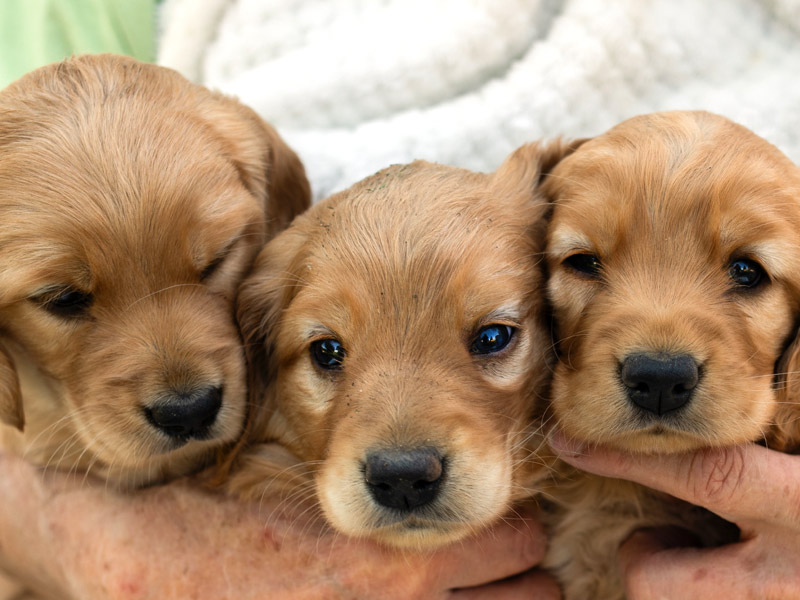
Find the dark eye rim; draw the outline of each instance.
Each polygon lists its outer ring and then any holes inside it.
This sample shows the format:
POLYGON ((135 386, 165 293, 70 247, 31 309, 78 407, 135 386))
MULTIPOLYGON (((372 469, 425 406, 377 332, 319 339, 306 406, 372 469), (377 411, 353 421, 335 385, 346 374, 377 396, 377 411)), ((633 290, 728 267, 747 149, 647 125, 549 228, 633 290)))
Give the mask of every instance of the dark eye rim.
POLYGON ((326 372, 333 372, 340 371, 344 366, 344 361, 347 355, 347 352, 342 343, 336 337, 324 337, 312 341, 309 345, 309 351, 312 361, 316 367, 326 372), (317 350, 324 342, 334 342, 340 346, 341 353, 341 357, 338 358, 338 361, 332 364, 324 364, 319 360, 319 356, 317 354, 317 350))
POLYGON ((470 339, 468 347, 470 354, 478 358, 497 357, 505 353, 512 348, 518 337, 519 326, 514 324, 500 322, 484 324, 477 329, 470 339), (508 339, 502 346, 495 350, 486 352, 476 350, 476 346, 482 332, 492 327, 501 328, 506 328, 508 331, 508 339))
POLYGON ((214 258, 200 273, 199 277, 202 282, 208 279, 217 271, 219 267, 224 261, 227 255, 221 255, 214 258))
POLYGON ((585 278, 596 279, 600 277, 602 272, 602 261, 596 254, 586 251, 578 251, 564 258, 560 263, 573 272, 585 278), (595 264, 590 266, 582 263, 586 260, 593 260, 595 264))
POLYGON ((219 268, 231 254, 236 246, 240 238, 238 238, 232 241, 213 257, 211 261, 200 271, 199 277, 202 282, 210 278, 219 268))
POLYGON ((739 292, 751 292, 762 288, 771 281, 769 274, 759 260, 746 256, 734 256, 728 263, 727 273, 733 285, 733 290, 739 292), (757 276, 754 282, 749 284, 741 284, 734 280, 731 272, 735 264, 741 262, 749 263, 752 266, 756 267, 757 276))
POLYGON ((76 319, 85 318, 94 301, 94 297, 90 292, 86 292, 73 286, 62 287, 50 289, 31 298, 31 300, 52 315, 65 319, 76 319))

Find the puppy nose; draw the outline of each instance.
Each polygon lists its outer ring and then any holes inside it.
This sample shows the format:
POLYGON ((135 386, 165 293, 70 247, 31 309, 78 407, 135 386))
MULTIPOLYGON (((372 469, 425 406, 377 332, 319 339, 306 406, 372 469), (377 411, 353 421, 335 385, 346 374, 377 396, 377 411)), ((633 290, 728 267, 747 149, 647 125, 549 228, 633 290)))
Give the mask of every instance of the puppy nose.
POLYGON ((365 469, 365 477, 368 488, 376 501, 384 506, 409 512, 430 502, 436 497, 444 471, 444 466, 439 454, 434 448, 420 447, 409 450, 397 449, 386 449, 370 453, 367 457, 365 469))
POLYGON ((215 420, 222 403, 222 387, 204 387, 190 394, 177 394, 173 396, 161 399, 151 407, 144 409, 150 422, 167 435, 176 438, 196 438, 201 439, 207 437, 209 429, 215 420))
POLYGON ((699 380, 699 371, 697 363, 693 357, 687 354, 675 355, 662 355, 634 354, 629 356, 622 362, 620 376, 627 390, 628 396, 633 403, 650 412, 661 415, 681 407, 688 402, 699 380))

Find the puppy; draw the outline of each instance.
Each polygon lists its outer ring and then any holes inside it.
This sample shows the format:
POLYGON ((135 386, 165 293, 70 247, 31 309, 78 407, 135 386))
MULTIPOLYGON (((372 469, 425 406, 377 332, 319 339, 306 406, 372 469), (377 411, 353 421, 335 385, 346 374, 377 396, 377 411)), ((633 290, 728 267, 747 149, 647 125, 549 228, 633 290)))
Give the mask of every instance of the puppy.
MULTIPOLYGON (((552 411, 565 435, 635 453, 671 453, 757 441, 781 450, 795 451, 800 440, 797 410, 786 402, 787 379, 798 371, 797 329, 800 316, 800 272, 795 265, 800 249, 800 169, 764 139, 722 117, 703 112, 672 112, 636 117, 587 142, 554 169, 542 189, 555 204, 546 249, 549 273, 548 291, 558 326, 560 358, 552 380, 552 411)), ((564 466, 553 490, 557 506, 548 564, 560 574, 567 599, 619 598, 624 594, 616 570, 616 549, 633 529, 646 525, 678 525, 690 528, 707 545, 736 539, 736 528, 703 511, 630 483, 591 476, 564 466)))
POLYGON ((500 518, 515 498, 530 494, 525 485, 539 465, 527 460, 542 439, 530 426, 536 399, 545 393, 549 375, 550 342, 543 316, 541 259, 545 206, 535 189, 541 177, 569 149, 558 145, 524 147, 513 153, 494 174, 480 174, 424 162, 392 166, 315 206, 264 248, 240 293, 238 315, 257 378, 254 389, 264 392, 263 410, 252 423, 250 443, 259 442, 241 454, 227 485, 234 493, 251 498, 282 492, 292 502, 314 495, 327 521, 342 533, 404 548, 431 548, 460 538, 500 518))
POLYGON ((0 406, 5 448, 15 448, 39 463, 92 471, 123 489, 148 484, 199 468, 215 450, 234 441, 242 432, 246 403, 244 354, 234 321, 233 304, 236 289, 263 243, 309 204, 309 187, 300 161, 272 129, 238 102, 194 85, 171 70, 112 55, 77 57, 33 71, 0 92, 0 406))

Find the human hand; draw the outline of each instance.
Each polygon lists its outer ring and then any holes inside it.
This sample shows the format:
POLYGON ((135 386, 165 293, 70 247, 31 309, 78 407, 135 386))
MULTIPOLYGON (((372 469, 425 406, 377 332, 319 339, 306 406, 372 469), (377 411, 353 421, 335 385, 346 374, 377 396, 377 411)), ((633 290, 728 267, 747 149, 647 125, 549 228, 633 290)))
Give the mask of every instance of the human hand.
POLYGON ((689 536, 674 530, 642 530, 634 533, 620 548, 619 561, 628 599, 648 599, 769 598, 774 600, 800 597, 800 459, 752 444, 672 455, 632 455, 601 447, 581 446, 556 433, 550 441, 560 458, 576 467, 599 475, 632 480, 708 509, 741 527, 741 542, 729 545, 705 549, 686 547, 689 536))
POLYGON ((365 541, 348 539, 331 531, 308 508, 266 499, 259 505, 249 505, 205 491, 192 481, 180 481, 126 495, 109 492, 102 483, 59 473, 43 473, 16 457, 1 456, 0 461, 0 495, 5 503, 0 515, 0 562, 34 588, 55 598, 96 599, 276 599, 454 599, 559 598, 554 580, 535 570, 505 581, 497 580, 529 570, 542 558, 545 542, 540 526, 528 517, 506 521, 472 539, 430 554, 401 554, 365 541))

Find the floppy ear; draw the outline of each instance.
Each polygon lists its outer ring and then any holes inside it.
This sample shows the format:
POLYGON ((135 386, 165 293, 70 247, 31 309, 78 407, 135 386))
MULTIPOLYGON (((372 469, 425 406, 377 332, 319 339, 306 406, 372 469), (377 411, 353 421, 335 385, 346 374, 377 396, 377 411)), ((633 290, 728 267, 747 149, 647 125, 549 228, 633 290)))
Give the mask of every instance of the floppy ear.
POLYGON ((237 319, 244 343, 250 369, 261 382, 271 379, 276 369, 272 356, 274 352, 275 340, 283 311, 287 308, 301 283, 302 275, 299 271, 305 256, 304 248, 308 237, 296 221, 285 231, 279 234, 264 247, 257 257, 250 275, 241 285, 237 297, 237 319))
MULTIPOLYGON (((237 321, 243 340, 248 368, 248 408, 244 433, 233 446, 221 449, 217 457, 217 466, 209 482, 213 486, 225 485, 229 492, 245 497, 252 493, 263 493, 264 482, 272 479, 290 463, 298 460, 288 451, 275 444, 262 444, 267 424, 277 413, 272 384, 278 367, 274 353, 276 338, 282 313, 288 307, 300 284, 299 268, 302 264, 307 236, 300 228, 301 224, 296 221, 286 230, 280 233, 265 246, 256 258, 251 274, 240 286, 236 301, 237 321)), ((282 490, 294 485, 300 480, 292 477, 275 484, 282 490)))
POLYGON ((773 425, 767 435, 767 446, 780 451, 794 454, 800 451, 800 331, 795 339, 789 344, 776 365, 775 386, 778 405, 773 425))
POLYGON ((262 443, 246 448, 237 458, 236 468, 229 472, 224 482, 226 492, 245 500, 259 500, 267 496, 286 500, 292 492, 304 485, 313 484, 313 475, 307 465, 284 447, 276 443, 262 443))
POLYGON ((266 221, 267 240, 287 227, 294 217, 305 211, 311 204, 311 190, 302 163, 296 154, 279 135, 275 129, 265 122, 252 110, 232 98, 202 89, 213 100, 204 109, 206 119, 224 138, 244 184, 253 195, 262 200, 266 221))
POLYGON ((268 240, 287 227, 296 216, 302 213, 311 205, 311 192, 304 168, 296 153, 291 149, 271 126, 261 120, 266 137, 269 141, 270 153, 270 159, 267 170, 267 200, 266 211, 268 222, 268 240))
POLYGON ((10 425, 22 431, 24 428, 24 416, 21 392, 18 376, 13 360, 6 350, 4 346, 0 343, 0 421, 8 425, 10 425))
POLYGON ((511 153, 497 170, 494 175, 497 180, 507 185, 522 185, 525 190, 533 192, 544 180, 558 163, 591 138, 582 138, 573 140, 566 140, 559 139, 549 142, 536 142, 525 144, 511 153))
POLYGON ((550 142, 536 142, 523 145, 510 154, 492 176, 494 180, 495 193, 501 194, 506 201, 522 202, 521 208, 534 211, 530 217, 530 231, 532 238, 538 240, 537 245, 544 243, 546 229, 549 219, 551 205, 544 190, 546 178, 559 162, 571 154, 590 138, 567 141, 560 139, 550 142))

